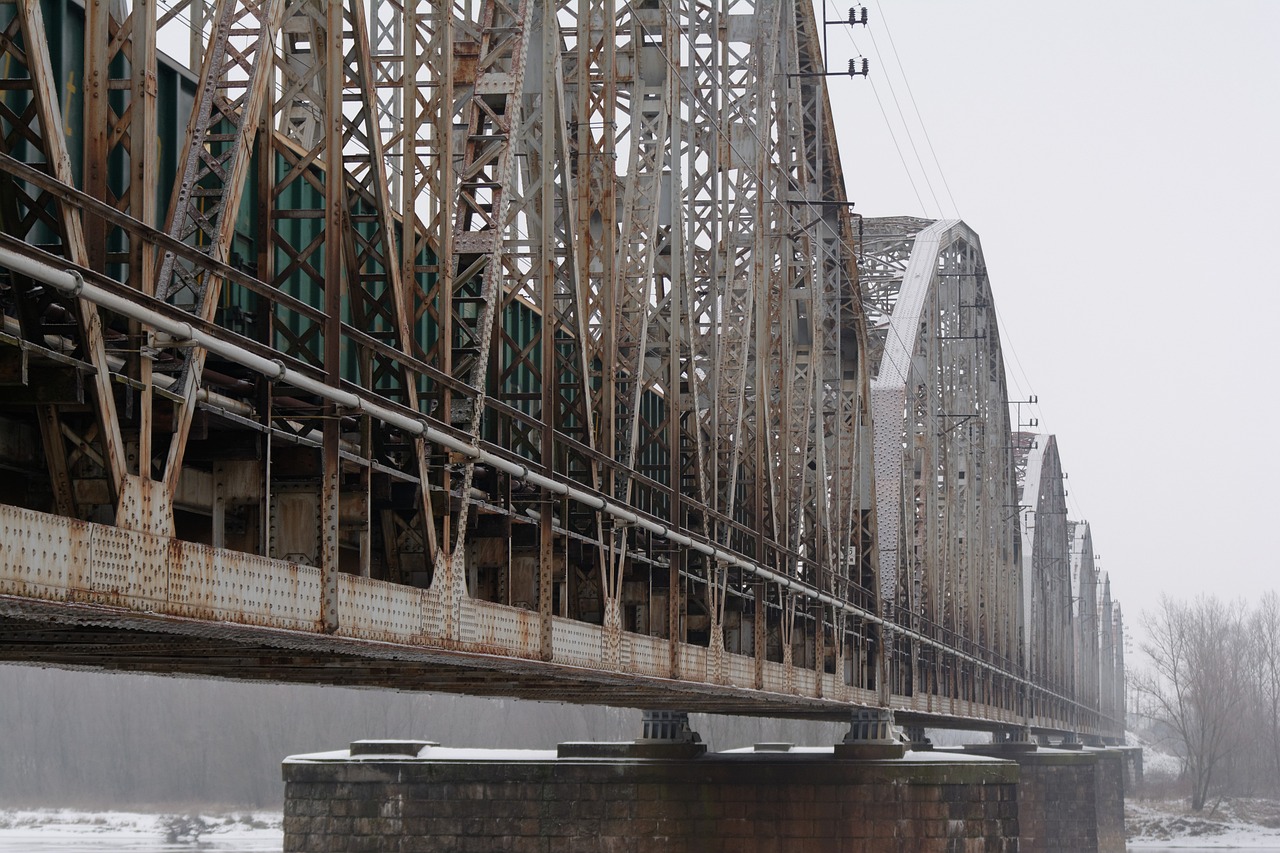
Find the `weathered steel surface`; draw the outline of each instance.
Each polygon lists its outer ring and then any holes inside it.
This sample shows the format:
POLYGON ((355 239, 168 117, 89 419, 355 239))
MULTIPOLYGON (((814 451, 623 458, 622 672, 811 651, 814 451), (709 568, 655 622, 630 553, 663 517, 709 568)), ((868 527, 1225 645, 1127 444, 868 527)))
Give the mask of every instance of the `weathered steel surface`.
POLYGON ((1115 733, 1124 679, 1115 608, 1104 601, 1099 630, 1079 630, 1068 579, 1043 571, 1070 547, 1066 515, 1020 543, 1016 459, 993 307, 977 236, 961 222, 860 222, 850 211, 812 7, 796 0, 569 0, 401 3, 397 0, 196 0, 187 7, 211 32, 188 40, 179 8, 95 3, 86 18, 72 0, 0 0, 5 97, 0 100, 0 462, 29 476, 0 483, 2 656, 66 664, 530 695, 670 707, 831 716, 852 704, 889 705, 915 715, 1115 733), (155 45, 190 41, 190 71, 159 55, 155 45))
MULTIPOLYGON (((552 622, 553 663, 541 662, 541 623, 534 612, 471 599, 461 603, 460 637, 433 636, 428 619, 433 592, 350 575, 339 577, 339 631, 328 634, 321 618, 320 572, 316 568, 0 505, 0 658, 145 671, 176 671, 221 676, 464 691, 538 697, 559 682, 558 698, 610 704, 647 704, 739 713, 841 718, 851 705, 876 705, 876 692, 854 688, 827 674, 820 689, 783 690, 793 679, 780 664, 766 662, 764 689, 756 689, 753 662, 740 655, 728 655, 728 680, 711 679, 706 649, 680 644, 681 681, 670 681, 668 640, 623 633, 621 673, 600 668, 605 632, 601 627, 556 618, 552 622), (27 621, 47 625, 57 636, 45 641, 36 630, 25 645, 14 645, 12 633, 27 621), (425 674, 411 663, 440 664, 440 672, 425 674), (468 672, 472 667, 510 676, 504 687, 500 677, 468 672), (145 632, 151 639, 141 641, 130 632, 145 632), (231 659, 239 661, 239 671, 227 668, 231 659)), ((998 708, 894 696, 890 704, 905 713, 904 719, 967 719, 978 725, 1016 724, 1022 717, 998 708)), ((1054 729, 1053 718, 1036 721, 1054 729)))

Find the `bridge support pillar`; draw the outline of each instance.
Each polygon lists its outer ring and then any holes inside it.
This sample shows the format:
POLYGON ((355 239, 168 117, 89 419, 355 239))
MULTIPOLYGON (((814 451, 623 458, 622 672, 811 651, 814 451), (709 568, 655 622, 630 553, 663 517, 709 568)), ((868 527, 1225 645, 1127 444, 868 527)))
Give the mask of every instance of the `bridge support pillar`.
POLYGON ((543 853, 547 850, 658 853, 859 853, 887 850, 939 853, 974 850, 1013 853, 1018 849, 1017 766, 1011 762, 930 750, 892 761, 839 759, 831 747, 800 747, 779 743, 681 758, 653 758, 644 753, 644 741, 612 744, 563 744, 557 751, 451 749, 421 741, 353 743, 350 750, 292 757, 283 766, 286 789, 284 850, 288 853, 332 853, 355 850, 455 851, 500 849, 512 853, 543 853))
POLYGON ((1086 752, 1095 754, 1097 758, 1096 780, 1098 839, 1100 853, 1121 853, 1125 852, 1124 802, 1126 786, 1126 750, 1114 748, 1087 748, 1086 752))
POLYGON ((1074 853, 1124 853, 1123 799, 1124 795, 1122 754, 1119 750, 1082 748, 1078 745, 1066 749, 1042 747, 1027 741, 999 740, 992 743, 965 746, 964 752, 1016 761, 1019 767, 1018 800, 1021 853, 1045 853, 1068 850, 1074 853))

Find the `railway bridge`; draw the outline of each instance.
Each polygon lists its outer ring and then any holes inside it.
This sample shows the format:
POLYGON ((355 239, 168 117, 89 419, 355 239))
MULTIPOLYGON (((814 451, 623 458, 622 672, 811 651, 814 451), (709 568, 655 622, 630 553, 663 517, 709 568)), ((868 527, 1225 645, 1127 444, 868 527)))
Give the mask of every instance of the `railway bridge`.
POLYGON ((1067 514, 1058 436, 1034 433, 1012 413, 991 287, 978 234, 966 222, 859 217, 834 129, 822 15, 796 0, 173 0, 0 0, 0 467, 0 659, 49 665, 526 697, 644 708, 842 720, 858 709, 892 709, 900 723, 1059 735, 1112 744, 1123 739, 1124 679, 1119 606, 1093 564, 1091 527, 1067 514))

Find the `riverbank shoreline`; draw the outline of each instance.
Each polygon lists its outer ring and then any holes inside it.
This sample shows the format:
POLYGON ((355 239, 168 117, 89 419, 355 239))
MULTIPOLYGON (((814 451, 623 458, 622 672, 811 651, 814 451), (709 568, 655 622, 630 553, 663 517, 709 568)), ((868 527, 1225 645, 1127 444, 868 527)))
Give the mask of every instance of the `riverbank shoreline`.
POLYGON ((1125 805, 1126 840, 1129 850, 1212 849, 1280 849, 1280 801, 1257 798, 1240 798, 1224 799, 1198 813, 1189 811, 1186 798, 1164 799, 1129 799, 1125 805))
POLYGON ((283 840, 281 812, 247 810, 216 813, 203 810, 165 811, 91 811, 68 809, 0 809, 0 850, 22 850, 26 844, 65 844, 67 849, 96 849, 147 850, 183 849, 253 851, 280 851, 283 840))
MULTIPOLYGON (((254 851, 280 851, 283 839, 281 812, 243 809, 214 810, 195 808, 179 810, 131 811, 102 811, 44 808, 0 808, 0 851, 22 850, 24 841, 47 844, 61 840, 70 845, 67 849, 94 849, 183 849, 254 851)), ((1185 798, 1125 800, 1126 841, 1129 851, 1195 849, 1280 850, 1280 801, 1255 798, 1226 799, 1198 814, 1189 811, 1185 798)))

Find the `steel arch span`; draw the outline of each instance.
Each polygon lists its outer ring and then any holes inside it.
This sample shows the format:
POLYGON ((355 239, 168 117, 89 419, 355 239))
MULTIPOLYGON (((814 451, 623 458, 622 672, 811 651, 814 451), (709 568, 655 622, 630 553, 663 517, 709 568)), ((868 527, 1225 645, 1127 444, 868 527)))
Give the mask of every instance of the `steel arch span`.
POLYGON ((1072 523, 1068 519, 1063 471, 1055 437, 1018 432, 1014 436, 1022 527, 1021 565, 1024 653, 1029 673, 1035 682, 1050 685, 1058 695, 1071 695, 1075 693, 1076 640, 1072 582, 1072 523))
POLYGON ((1076 634, 1070 574, 1071 538, 1055 438, 1013 431, 996 313, 979 238, 964 222, 890 218, 864 220, 860 235, 860 273, 870 326, 879 572, 885 614, 908 631, 895 635, 889 673, 894 694, 913 697, 906 706, 930 708, 968 703, 1005 705, 1032 719, 1073 719, 1078 730, 1096 731, 1112 723, 1100 719, 1097 694, 1076 681, 1076 666, 1095 666, 1100 654, 1095 633, 1076 634), (956 652, 967 648, 977 650, 969 657, 956 652))
POLYGON ((977 237, 962 224, 911 222, 882 264, 905 264, 905 285, 881 276, 848 201, 813 8, 801 0, 480 0, 187 0, 162 11, 151 1, 0 0, 5 97, 0 99, 0 463, 24 476, 0 484, 0 658, 58 664, 528 696, 661 708, 840 718, 859 706, 892 706, 909 718, 1070 731, 1082 717, 1020 658, 1010 434, 999 346, 977 237), (186 44, 187 68, 158 49, 186 44))
POLYGON ((1101 710, 1100 697, 1101 693, 1099 615, 1099 573, 1096 567, 1091 528, 1087 521, 1072 522, 1071 571, 1073 625, 1077 655, 1075 673, 1076 696, 1082 705, 1101 710))
POLYGON ((866 220, 862 240, 862 281, 873 324, 871 349, 876 367, 872 390, 881 585, 888 613, 915 636, 904 636, 894 647, 895 689, 930 704, 938 700, 1004 704, 1021 712, 1026 696, 1020 684, 1001 675, 1020 670, 1016 551, 1017 526, 1007 393, 998 332, 986 269, 977 235, 961 221, 866 220), (971 661, 948 652, 958 637, 980 651, 971 661))

